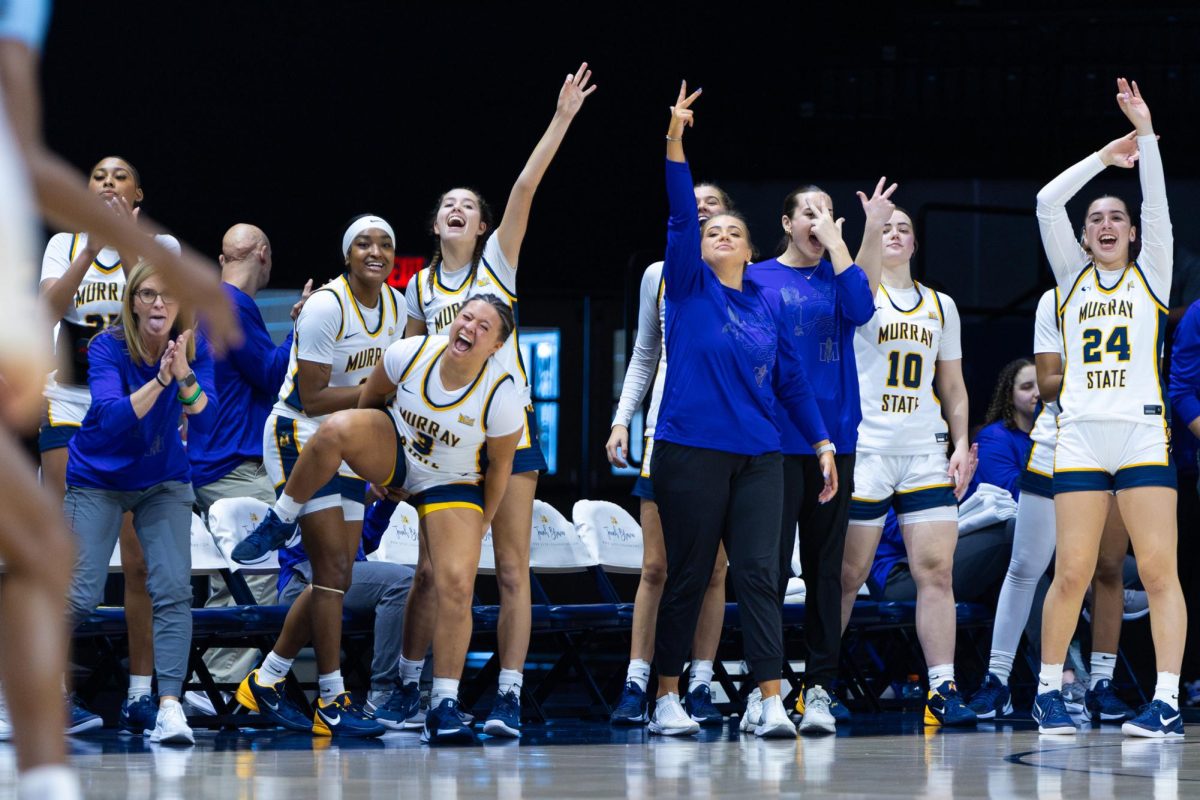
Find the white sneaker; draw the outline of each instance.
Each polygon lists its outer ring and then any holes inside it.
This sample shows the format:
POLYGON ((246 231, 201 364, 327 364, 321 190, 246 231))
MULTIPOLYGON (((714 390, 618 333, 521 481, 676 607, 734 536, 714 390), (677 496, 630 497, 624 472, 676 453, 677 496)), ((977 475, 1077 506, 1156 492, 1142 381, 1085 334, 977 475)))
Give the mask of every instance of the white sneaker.
POLYGON ((680 736, 691 735, 699 732, 700 726, 686 714, 683 708, 678 695, 673 693, 668 693, 657 700, 653 714, 649 724, 649 733, 673 736, 680 736))
MULTIPOLYGON (((216 716, 217 712, 213 703, 205 692, 195 691, 187 691, 183 696, 182 701, 185 705, 194 711, 196 715, 211 716, 216 716)), ((230 698, 227 693, 222 692, 222 697, 227 703, 230 698)))
POLYGON ((760 688, 755 688, 747 697, 745 709, 739 724, 739 730, 742 732, 753 732, 759 724, 763 702, 760 688))
POLYGON ((182 744, 193 745, 195 740, 193 732, 188 724, 181 705, 176 701, 168 701, 161 703, 156 719, 156 724, 149 741, 154 743, 171 744, 182 744))
POLYGON ((794 739, 796 735, 796 728, 784 708, 781 696, 776 695, 761 701, 760 723, 754 729, 755 735, 762 738, 789 738, 794 739))
POLYGON ((815 685, 805 691, 804 702, 804 713, 799 728, 799 733, 824 734, 832 734, 836 732, 836 721, 830 710, 830 697, 823 687, 815 685))

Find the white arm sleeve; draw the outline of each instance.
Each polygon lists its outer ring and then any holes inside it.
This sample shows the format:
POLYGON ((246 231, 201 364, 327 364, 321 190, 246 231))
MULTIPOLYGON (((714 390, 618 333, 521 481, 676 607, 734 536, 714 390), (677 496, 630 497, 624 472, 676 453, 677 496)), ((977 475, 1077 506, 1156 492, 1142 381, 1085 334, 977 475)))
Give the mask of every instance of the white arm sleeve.
POLYGON ((1142 268, 1151 289, 1162 302, 1167 302, 1172 280, 1173 264, 1173 233, 1169 213, 1161 155, 1156 135, 1137 137, 1139 149, 1139 171, 1142 193, 1142 203, 1140 215, 1140 233, 1142 245, 1137 262, 1142 268))
POLYGON ((1097 153, 1093 153, 1062 173, 1038 192, 1036 213, 1044 248, 1057 283, 1065 291, 1069 291, 1071 283, 1090 259, 1081 247, 1066 213, 1066 202, 1093 178, 1104 170, 1105 166, 1097 153))
POLYGON ((662 334, 658 304, 662 270, 662 262, 656 262, 648 267, 643 274, 640 290, 638 327, 635 342, 625 376, 616 413, 612 425, 629 426, 638 405, 642 400, 653 378, 662 349, 662 334))
POLYGON ((490 235, 483 249, 483 258, 495 276, 501 282, 503 290, 513 297, 517 297, 516 272, 517 268, 508 262, 497 239, 494 235, 490 235))
POLYGON ((162 234, 155 237, 156 241, 163 247, 176 255, 181 255, 181 246, 178 240, 174 236, 167 234, 162 234))
POLYGON ((425 336, 415 336, 394 341, 384 353, 383 360, 385 371, 390 381, 394 384, 399 384, 401 375, 425 340, 425 336))
POLYGON ((70 263, 70 249, 74 236, 70 233, 57 233, 52 237, 47 245, 43 255, 40 282, 58 279, 64 275, 70 263))
POLYGON ((342 308, 336 295, 330 290, 318 290, 312 294, 304 306, 296 322, 296 333, 297 359, 322 364, 332 365, 334 344, 342 326, 342 308))
POLYGON ((950 297, 942 293, 938 292, 944 317, 942 333, 938 350, 937 361, 944 361, 957 360, 962 358, 961 337, 961 324, 956 305, 950 297))
POLYGON ((408 317, 421 322, 427 322, 421 308, 421 303, 419 295, 419 284, 426 272, 423 269, 411 277, 405 291, 405 303, 408 317))
POLYGON ((1061 338, 1057 322, 1057 295, 1055 290, 1049 290, 1042 295, 1036 311, 1033 349, 1034 354, 1045 353, 1053 353, 1061 355, 1063 350, 1061 338))
POLYGON ((486 433, 489 438, 507 436, 522 428, 525 422, 525 411, 513 380, 504 380, 493 396, 486 421, 486 433))

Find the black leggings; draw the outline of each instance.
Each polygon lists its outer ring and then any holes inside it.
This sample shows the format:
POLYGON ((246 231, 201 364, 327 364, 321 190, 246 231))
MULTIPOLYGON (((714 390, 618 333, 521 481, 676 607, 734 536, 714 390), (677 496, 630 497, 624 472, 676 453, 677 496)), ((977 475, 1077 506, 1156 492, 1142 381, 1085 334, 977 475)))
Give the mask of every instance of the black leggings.
POLYGON ((806 686, 820 685, 828 688, 838 675, 841 635, 841 575, 853 482, 855 454, 835 455, 839 488, 833 499, 822 506, 817 499, 825 484, 817 455, 788 455, 783 458, 784 483, 782 525, 779 554, 780 571, 778 603, 784 602, 797 526, 799 525, 800 560, 806 587, 804 634, 808 650, 805 677, 806 686))
POLYGON ((654 448, 651 474, 663 530, 667 561, 667 576, 656 622, 655 661, 660 676, 679 677, 688 654, 720 541, 725 543, 744 633, 745 658, 757 682, 780 679, 782 662, 781 611, 776 592, 779 579, 779 523, 782 499, 782 456, 778 452, 749 456, 658 441, 654 448))

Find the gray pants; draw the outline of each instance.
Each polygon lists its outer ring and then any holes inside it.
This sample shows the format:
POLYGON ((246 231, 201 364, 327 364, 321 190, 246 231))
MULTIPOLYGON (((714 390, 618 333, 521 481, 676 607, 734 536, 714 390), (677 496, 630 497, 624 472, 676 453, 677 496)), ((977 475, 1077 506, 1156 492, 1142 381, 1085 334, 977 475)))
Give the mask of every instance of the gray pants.
POLYGON ((109 562, 120 533, 122 513, 132 510, 135 531, 144 553, 148 572, 147 587, 152 603, 155 665, 160 695, 179 697, 187 670, 192 631, 190 570, 191 566, 190 528, 193 493, 190 483, 170 481, 142 490, 125 492, 68 486, 64 503, 65 516, 76 535, 78 549, 75 569, 68 595, 68 610, 72 624, 77 624, 101 602, 109 562))
MULTIPOLYGON (((270 505, 275 502, 275 492, 261 462, 246 461, 223 477, 206 485, 194 487, 197 506, 205 515, 213 503, 223 498, 253 497, 270 505)), ((215 648, 208 651, 203 658, 216 683, 237 683, 257 665, 260 656, 256 650, 244 648, 215 648)), ((242 575, 255 599, 261 606, 276 603, 276 575, 264 575, 242 575)), ((214 575, 210 580, 211 594, 205 604, 205 608, 233 606, 237 604, 221 576, 214 575)))
MULTIPOLYGON (((374 611, 375 615, 371 687, 373 693, 391 692, 396 687, 399 675, 398 662, 401 654, 404 606, 413 581, 414 570, 407 566, 384 562, 366 561, 353 563, 352 582, 344 597, 344 608, 359 613, 374 611)), ((294 575, 279 594, 280 604, 291 604, 311 583, 311 565, 304 561, 295 568, 300 574, 294 575)))

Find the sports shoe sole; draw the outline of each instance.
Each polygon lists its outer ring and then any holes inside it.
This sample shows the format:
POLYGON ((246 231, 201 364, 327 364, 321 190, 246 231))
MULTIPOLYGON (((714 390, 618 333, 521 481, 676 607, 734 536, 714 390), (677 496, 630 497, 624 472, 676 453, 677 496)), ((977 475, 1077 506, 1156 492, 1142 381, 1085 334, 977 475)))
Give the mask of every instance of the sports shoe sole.
POLYGON ((622 727, 639 727, 645 725, 649 720, 649 716, 648 712, 643 712, 640 716, 634 717, 610 718, 610 724, 622 727))
POLYGON ((1178 732, 1156 731, 1146 729, 1126 721, 1122 726, 1122 733, 1128 736, 1140 738, 1155 739, 1179 739, 1184 738, 1184 734, 1178 732))
POLYGON ((514 729, 501 720, 497 719, 488 719, 484 724, 483 729, 483 733, 493 736, 512 738, 520 738, 521 734, 520 728, 514 729))
POLYGON ((754 731, 755 735, 760 738, 781 739, 795 739, 797 734, 796 729, 789 720, 776 723, 770 726, 763 724, 758 725, 754 731))
POLYGON ((149 741, 153 743, 171 745, 195 745, 194 733, 190 732, 180 732, 164 737, 156 739, 152 731, 146 731, 149 736, 149 741))
POLYGON ((693 735, 699 732, 699 725, 695 724, 685 727, 667 728, 652 720, 649 724, 649 731, 653 734, 669 736, 684 736, 693 735))
POLYGON ((66 728, 66 735, 72 735, 77 734, 104 727, 104 722, 99 716, 66 728))
POLYGON ((427 731, 422 731, 420 738, 421 743, 433 746, 444 745, 464 745, 477 744, 478 740, 473 732, 456 729, 447 729, 430 737, 427 731))
POLYGON ((1075 735, 1079 732, 1075 726, 1065 727, 1046 727, 1039 724, 1038 729, 1039 734, 1044 735, 1075 735))
POLYGON ((799 734, 818 735, 827 735, 836 733, 836 721, 831 717, 828 721, 820 720, 811 720, 806 716, 801 722, 798 729, 799 734))

